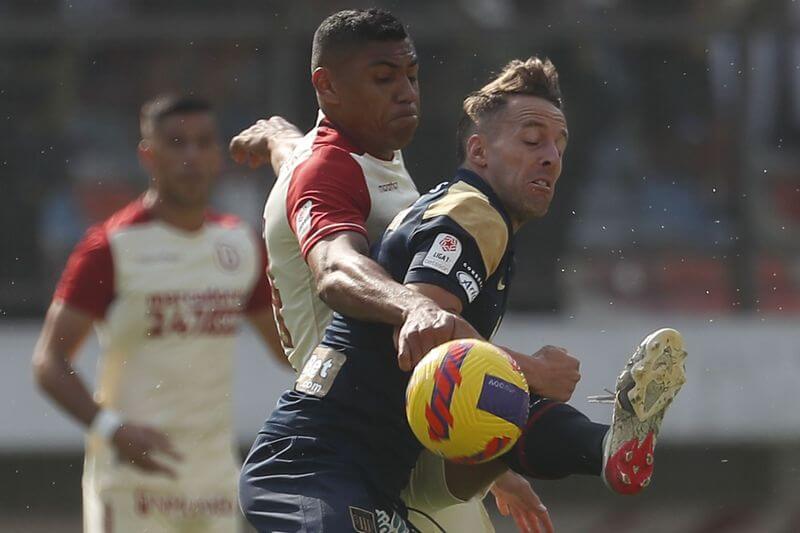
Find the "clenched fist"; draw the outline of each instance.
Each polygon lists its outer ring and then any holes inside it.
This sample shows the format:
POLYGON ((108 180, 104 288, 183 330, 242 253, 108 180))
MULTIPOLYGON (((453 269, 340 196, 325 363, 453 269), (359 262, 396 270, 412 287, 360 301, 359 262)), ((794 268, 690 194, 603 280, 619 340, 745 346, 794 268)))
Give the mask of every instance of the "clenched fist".
POLYGON ((532 392, 541 396, 558 401, 565 402, 570 399, 581 377, 579 370, 580 364, 579 360, 570 354, 566 349, 549 345, 543 347, 530 357, 514 353, 511 354, 520 366, 532 392))
POLYGON ((566 349, 549 345, 543 347, 532 356, 540 362, 537 382, 532 385, 532 389, 541 396, 555 400, 565 402, 570 399, 581 376, 579 372, 580 363, 578 359, 571 355, 566 349))
POLYGON ((279 116, 274 116, 270 118, 258 120, 255 124, 242 131, 231 140, 229 150, 232 158, 239 164, 247 164, 252 168, 257 168, 271 162, 276 175, 285 158, 289 156, 296 145, 302 134, 296 126, 279 116))

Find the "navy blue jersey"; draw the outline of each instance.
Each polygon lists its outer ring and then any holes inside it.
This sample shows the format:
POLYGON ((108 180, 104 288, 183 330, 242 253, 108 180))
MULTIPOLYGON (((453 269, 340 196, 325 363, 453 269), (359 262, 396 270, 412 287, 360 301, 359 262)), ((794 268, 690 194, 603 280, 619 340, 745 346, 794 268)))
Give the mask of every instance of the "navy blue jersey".
MULTIPOLYGON (((321 345, 309 359, 293 390, 283 395, 264 432, 315 436, 335 439, 342 453, 362 468, 377 490, 397 494, 404 487, 421 447, 407 425, 404 408, 405 390, 409 375, 398 368, 392 326, 359 320, 335 314, 321 345)), ((398 282, 433 284, 459 297, 463 305, 462 315, 483 337, 490 338, 499 325, 505 310, 513 263, 512 230, 510 220, 492 189, 476 174, 460 168, 453 180, 438 186, 396 217, 379 242, 373 246, 372 255, 398 282)))

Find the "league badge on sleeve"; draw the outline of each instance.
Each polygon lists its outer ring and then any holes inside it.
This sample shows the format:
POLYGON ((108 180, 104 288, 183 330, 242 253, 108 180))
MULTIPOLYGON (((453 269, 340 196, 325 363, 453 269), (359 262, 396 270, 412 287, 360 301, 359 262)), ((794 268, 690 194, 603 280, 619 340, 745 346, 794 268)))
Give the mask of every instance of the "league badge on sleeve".
POLYGON ((311 228, 311 219, 312 201, 308 200, 297 212, 295 219, 295 227, 296 235, 301 239, 308 233, 311 228))
POLYGON ((434 238, 434 242, 425 257, 422 264, 427 267, 448 275, 452 270, 461 253, 462 247, 461 243, 455 236, 445 233, 441 233, 434 238))

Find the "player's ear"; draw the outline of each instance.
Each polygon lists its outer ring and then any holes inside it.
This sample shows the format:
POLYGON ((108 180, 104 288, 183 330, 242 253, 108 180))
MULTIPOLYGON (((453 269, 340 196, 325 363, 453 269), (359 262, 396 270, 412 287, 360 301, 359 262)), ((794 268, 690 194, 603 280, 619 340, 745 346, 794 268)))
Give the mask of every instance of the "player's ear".
POLYGON ((468 138, 466 144, 466 158, 469 162, 477 167, 486 167, 486 140, 482 135, 475 133, 468 138))
POLYGON ((317 67, 312 74, 312 84, 314 87, 320 101, 329 104, 339 104, 339 98, 332 80, 331 72, 326 67, 317 67))
POLYGON ((152 163, 153 158, 152 147, 149 141, 145 139, 141 139, 139 143, 137 148, 137 152, 139 160, 142 165, 145 169, 149 169, 152 163))

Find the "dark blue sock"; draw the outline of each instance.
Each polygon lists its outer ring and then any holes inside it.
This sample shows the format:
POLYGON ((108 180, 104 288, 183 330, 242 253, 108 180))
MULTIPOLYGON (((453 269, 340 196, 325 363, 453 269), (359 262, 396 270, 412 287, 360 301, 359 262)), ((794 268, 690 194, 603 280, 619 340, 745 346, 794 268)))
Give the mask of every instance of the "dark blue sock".
POLYGON ((593 422, 581 412, 566 404, 532 396, 529 417, 522 435, 511 451, 501 457, 511 469, 529 477, 541 479, 559 479, 573 474, 600 475, 602 470, 602 443, 609 426, 593 422))

